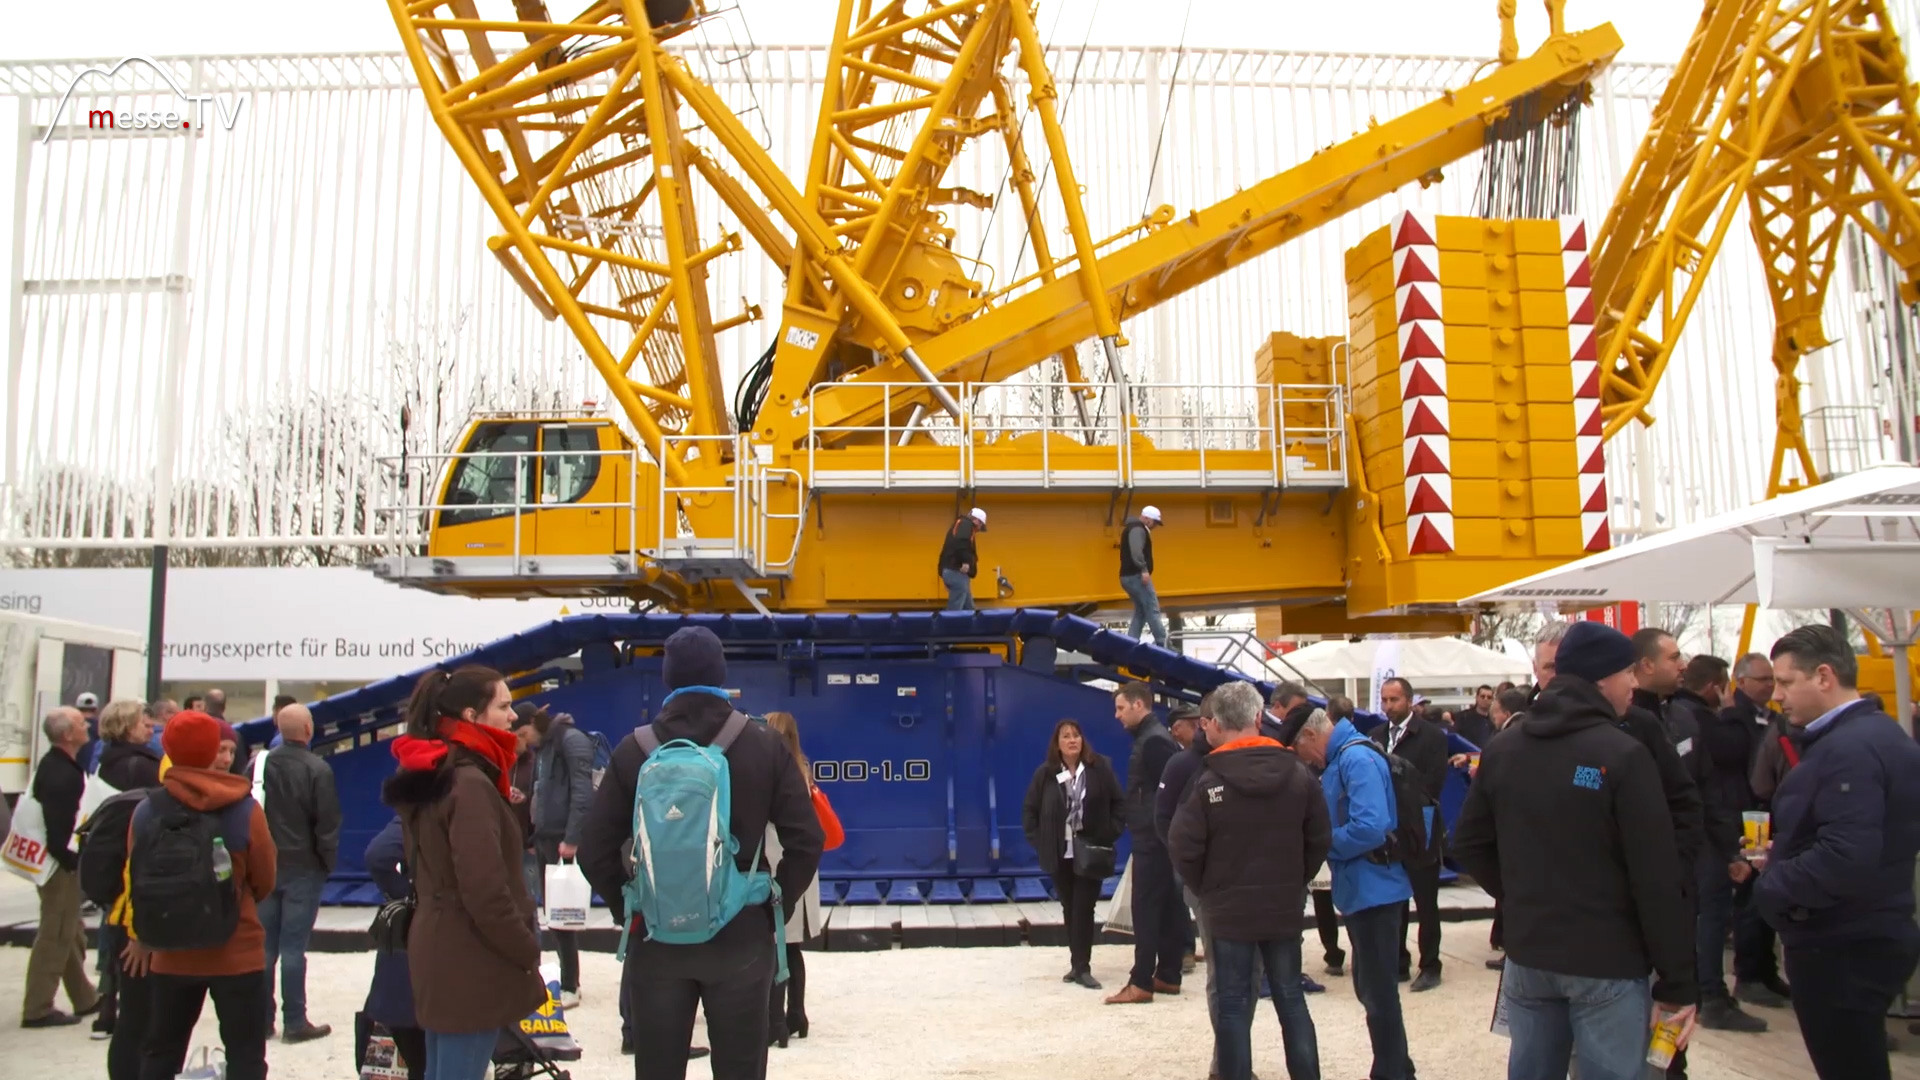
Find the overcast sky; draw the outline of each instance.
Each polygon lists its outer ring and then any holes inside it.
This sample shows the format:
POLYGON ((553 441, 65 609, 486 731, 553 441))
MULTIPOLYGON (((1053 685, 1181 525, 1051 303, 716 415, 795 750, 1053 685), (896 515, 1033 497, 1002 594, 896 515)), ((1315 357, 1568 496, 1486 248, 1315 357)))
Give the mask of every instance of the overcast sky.
MULTIPOLYGON (((1056 44, 1176 44, 1185 19, 1185 40, 1190 46, 1374 53, 1492 55, 1498 41, 1494 0, 1342 0, 1338 3, 1271 2, 1255 4, 1239 0, 1041 0, 1038 21, 1056 44)), ((387 5, 379 0, 350 0, 322 5, 233 0, 92 0, 84 4, 13 4, 0 58, 118 57, 130 54, 258 53, 388 51, 398 47, 387 5)), ((1610 19, 1626 41, 1625 58, 1666 62, 1678 56, 1698 18, 1699 0, 1569 0, 1568 23, 1577 29, 1610 19)), ((755 39, 764 44, 825 44, 837 5, 831 0, 740 0, 739 6, 755 39)), ((1545 33, 1544 6, 1536 0, 1522 0, 1520 10, 1522 48, 1536 44, 1545 33)), ((480 10, 491 18, 511 9, 502 0, 486 0, 480 10)), ((585 7, 585 0, 548 0, 556 13, 585 7)))

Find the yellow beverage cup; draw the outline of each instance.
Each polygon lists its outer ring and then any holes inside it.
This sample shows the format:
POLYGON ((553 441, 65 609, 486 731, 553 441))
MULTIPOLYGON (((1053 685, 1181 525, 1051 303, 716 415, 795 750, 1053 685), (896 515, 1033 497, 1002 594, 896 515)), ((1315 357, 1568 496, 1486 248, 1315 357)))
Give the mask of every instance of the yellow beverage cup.
POLYGON ((1469 766, 1470 770, 1477 770, 1480 765, 1481 757, 1481 753, 1475 752, 1468 755, 1469 761, 1469 766))
POLYGON ((1742 813, 1743 833, 1743 846, 1752 849, 1763 848, 1770 840, 1770 813, 1766 811, 1747 811, 1742 813))
POLYGON ((1670 1065, 1677 1052, 1677 1045, 1681 1030, 1681 1024, 1670 1018, 1665 1018, 1655 1025, 1650 1042, 1647 1063, 1663 1070, 1670 1065))

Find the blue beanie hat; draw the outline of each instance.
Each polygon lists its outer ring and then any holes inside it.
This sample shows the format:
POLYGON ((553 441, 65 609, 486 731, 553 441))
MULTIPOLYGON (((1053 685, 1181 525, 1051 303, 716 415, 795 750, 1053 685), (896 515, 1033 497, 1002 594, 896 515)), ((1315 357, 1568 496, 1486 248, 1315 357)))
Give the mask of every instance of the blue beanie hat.
POLYGON ((670 691, 689 686, 723 686, 728 675, 723 645, 712 631, 704 627, 694 626, 678 630, 665 641, 662 675, 666 688, 670 691))
POLYGON ((1559 645, 1556 654, 1556 673, 1575 676, 1591 682, 1596 682, 1631 667, 1637 659, 1631 640, 1619 631, 1600 622, 1582 621, 1572 625, 1559 645))

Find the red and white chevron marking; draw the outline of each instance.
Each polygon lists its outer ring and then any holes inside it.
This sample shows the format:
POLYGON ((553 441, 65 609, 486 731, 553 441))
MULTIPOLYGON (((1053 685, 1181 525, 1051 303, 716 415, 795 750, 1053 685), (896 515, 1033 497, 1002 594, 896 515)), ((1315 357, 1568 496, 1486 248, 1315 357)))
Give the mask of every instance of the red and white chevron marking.
POLYGON ((1606 484, 1600 385, 1587 233, 1583 218, 1560 218, 1573 388, 1573 397, 1583 549, 1590 553, 1610 548, 1609 503, 1606 484))
POLYGON ((1391 223, 1396 296, 1408 549, 1408 555, 1451 553, 1455 542, 1450 446, 1450 423, 1444 350, 1443 301, 1438 275, 1439 259, 1433 218, 1406 211, 1391 223))

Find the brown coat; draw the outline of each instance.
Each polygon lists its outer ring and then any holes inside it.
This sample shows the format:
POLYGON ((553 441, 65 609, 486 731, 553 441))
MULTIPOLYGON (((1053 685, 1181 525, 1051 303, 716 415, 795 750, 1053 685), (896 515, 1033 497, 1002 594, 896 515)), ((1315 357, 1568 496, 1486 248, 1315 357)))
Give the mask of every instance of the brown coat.
POLYGON ((422 1029, 447 1034, 475 1033, 514 1024, 545 1003, 548 994, 538 972, 541 956, 533 903, 522 872, 523 837, 509 805, 498 792, 494 767, 457 745, 438 769, 400 771, 386 782, 382 797, 399 812, 418 899, 407 948, 417 1018, 422 1029))

